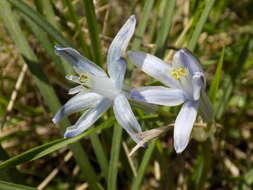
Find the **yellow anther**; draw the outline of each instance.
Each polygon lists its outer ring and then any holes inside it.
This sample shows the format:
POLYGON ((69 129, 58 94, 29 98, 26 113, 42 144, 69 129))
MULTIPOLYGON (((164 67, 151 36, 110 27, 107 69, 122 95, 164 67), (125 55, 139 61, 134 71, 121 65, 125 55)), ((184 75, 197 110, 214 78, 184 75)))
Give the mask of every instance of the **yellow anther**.
POLYGON ((88 76, 83 74, 82 73, 79 77, 79 81, 83 84, 86 84, 88 80, 88 76))
POLYGON ((173 69, 171 72, 172 75, 175 79, 180 80, 180 78, 186 76, 187 74, 187 72, 185 68, 179 68, 177 69, 173 69))

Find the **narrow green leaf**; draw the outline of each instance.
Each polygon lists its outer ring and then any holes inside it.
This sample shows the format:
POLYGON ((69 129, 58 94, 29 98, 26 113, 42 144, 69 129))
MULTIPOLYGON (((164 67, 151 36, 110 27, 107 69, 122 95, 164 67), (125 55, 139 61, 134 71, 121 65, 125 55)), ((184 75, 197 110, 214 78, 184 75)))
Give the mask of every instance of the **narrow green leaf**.
POLYGON ((216 116, 218 120, 222 115, 225 110, 228 103, 230 99, 233 89, 235 86, 237 78, 239 77, 242 70, 245 64, 249 53, 250 47, 250 43, 252 43, 249 36, 246 36, 243 40, 243 46, 239 54, 238 55, 237 59, 235 59, 236 64, 237 63, 233 69, 230 74, 226 79, 223 86, 224 92, 224 93, 220 100, 218 104, 218 108, 216 110, 216 116))
POLYGON ((78 15, 77 15, 75 10, 73 6, 71 1, 69 0, 63 0, 63 1, 66 5, 68 7, 68 11, 71 19, 72 21, 75 25, 76 29, 75 29, 78 34, 78 43, 79 41, 82 49, 82 51, 83 55, 89 58, 90 56, 89 48, 88 47, 84 38, 85 34, 84 36, 82 29, 81 31, 81 24, 80 26, 78 15))
MULTIPOLYGON (((63 36, 56 28, 52 25, 39 13, 34 10, 24 2, 22 1, 24 0, 7 0, 13 5, 20 11, 28 17, 42 29, 48 34, 52 37, 51 38, 55 40, 59 45, 67 47, 74 47, 72 43, 71 43, 65 38, 63 36)), ((63 64, 65 72, 70 73, 72 73, 73 69, 72 68, 69 64, 63 64)))
POLYGON ((57 22, 55 18, 56 18, 53 8, 53 7, 50 0, 38 0, 36 1, 40 1, 42 6, 42 10, 43 14, 44 14, 51 25, 53 25, 56 29, 60 29, 60 25, 57 22))
MULTIPOLYGON (((8 181, 12 182, 19 183, 23 182, 24 178, 22 174, 20 173, 19 172, 16 168, 4 168, 6 169, 1 169, 0 172, 0 180, 8 181)), ((0 161, 2 162, 9 159, 9 157, 7 153, 2 147, 0 144, 0 161)))
POLYGON ((207 20, 209 14, 214 4, 215 0, 208 0, 208 1, 206 0, 206 5, 196 25, 191 38, 188 44, 188 49, 193 52, 195 48, 199 37, 203 28, 203 27, 207 20))
POLYGON ((172 21, 172 20, 174 13, 176 2, 176 0, 166 0, 166 5, 165 3, 164 11, 163 15, 161 19, 160 26, 157 32, 156 47, 156 52, 155 54, 159 57, 163 57, 166 47, 165 48, 168 37, 168 35, 172 21))
POLYGON ((103 147, 97 134, 96 133, 92 133, 90 136, 91 142, 96 155, 96 157, 100 166, 100 167, 102 170, 102 172, 106 180, 108 173, 108 169, 109 165, 108 160, 105 153, 103 149, 103 147))
POLYGON ((216 71, 213 79, 211 85, 209 93, 209 96, 212 103, 215 103, 216 94, 218 90, 220 81, 221 79, 222 71, 222 67, 223 63, 224 55, 225 48, 223 48, 218 65, 216 69, 216 71))
POLYGON ((199 190, 203 189, 210 169, 212 160, 211 157, 211 144, 209 140, 207 140, 207 141, 200 145, 201 146, 199 150, 197 160, 193 169, 192 176, 192 185, 191 189, 194 189, 199 190))
POLYGON ((116 190, 117 188, 117 183, 118 165, 120 152, 122 133, 122 128, 118 125, 116 124, 114 127, 112 143, 111 149, 111 153, 110 160, 108 177, 107 184, 107 189, 110 190, 116 190))
POLYGON ((4 181, 0 181, 0 189, 3 190, 37 190, 37 188, 33 187, 26 186, 18 184, 6 182, 4 181))
POLYGON ((28 5, 22 0, 6 0, 8 1, 13 5, 20 11, 26 15, 38 25, 46 32, 58 43, 63 46, 69 46, 73 47, 72 43, 70 42, 65 38, 63 36, 60 32, 45 19, 41 14, 37 12, 28 5))
MULTIPOLYGON (((60 58, 55 54, 54 50, 54 46, 49 39, 45 32, 29 18, 25 15, 24 14, 24 19, 25 19, 28 25, 32 31, 33 33, 39 41, 42 46, 51 59, 52 59, 55 64, 57 69, 63 76, 66 75, 67 71, 66 70, 63 66, 63 63, 62 63, 60 58)), ((68 63, 64 63, 64 65, 65 67, 65 64, 69 64, 68 63)))
POLYGON ((106 121, 106 122, 95 128, 93 128, 75 137, 66 139, 58 139, 42 145, 33 148, 29 150, 11 158, 5 161, 0 163, 0 168, 1 170, 6 168, 13 167, 17 165, 22 164, 26 162, 35 160, 47 155, 64 147, 70 144, 74 143, 87 136, 98 131, 112 126, 115 121, 115 118, 111 118, 106 121))
POLYGON ((101 44, 99 36, 99 26, 96 19, 95 10, 94 5, 92 0, 83 0, 84 8, 87 22, 88 26, 89 34, 93 51, 93 59, 96 63, 97 64, 101 66, 102 64, 102 63, 101 44))
POLYGON ((148 0, 146 1, 145 1, 141 16, 141 18, 140 18, 137 26, 138 26, 135 33, 135 37, 133 42, 132 45, 132 49, 137 50, 139 49, 142 39, 142 37, 144 33, 148 23, 148 19, 150 15, 151 10, 153 6, 154 0, 148 0))
POLYGON ((244 175, 244 179, 248 185, 252 185, 253 183, 253 168, 252 168, 244 175))
POLYGON ((130 189, 135 190, 139 190, 144 176, 148 165, 150 160, 155 147, 156 141, 157 140, 152 140, 149 144, 147 149, 145 153, 141 162, 141 164, 138 170, 137 175, 133 182, 132 188, 130 189))

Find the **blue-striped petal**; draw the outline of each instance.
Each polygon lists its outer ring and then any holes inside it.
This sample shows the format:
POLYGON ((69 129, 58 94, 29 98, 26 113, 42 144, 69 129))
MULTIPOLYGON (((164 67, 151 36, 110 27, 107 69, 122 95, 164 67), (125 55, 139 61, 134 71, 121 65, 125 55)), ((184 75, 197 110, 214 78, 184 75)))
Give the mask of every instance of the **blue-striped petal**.
POLYGON ((115 79, 118 75, 118 65, 117 67, 118 62, 117 62, 120 58, 125 56, 125 52, 129 42, 134 33, 136 22, 135 16, 133 14, 126 22, 119 31, 112 42, 110 46, 108 51, 107 62, 108 72, 110 76, 111 77, 115 79))

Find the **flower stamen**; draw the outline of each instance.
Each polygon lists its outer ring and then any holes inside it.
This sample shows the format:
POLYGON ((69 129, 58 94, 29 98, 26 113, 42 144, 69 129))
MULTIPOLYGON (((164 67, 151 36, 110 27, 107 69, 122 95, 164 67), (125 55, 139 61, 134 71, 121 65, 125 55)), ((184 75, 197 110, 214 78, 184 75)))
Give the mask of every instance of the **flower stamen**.
POLYGON ((79 77, 79 80, 82 85, 86 87, 88 87, 89 77, 87 75, 83 74, 82 73, 79 77))
POLYGON ((171 74, 175 79, 180 80, 181 77, 185 77, 187 74, 187 73, 186 69, 181 67, 182 68, 174 69, 171 71, 171 74))

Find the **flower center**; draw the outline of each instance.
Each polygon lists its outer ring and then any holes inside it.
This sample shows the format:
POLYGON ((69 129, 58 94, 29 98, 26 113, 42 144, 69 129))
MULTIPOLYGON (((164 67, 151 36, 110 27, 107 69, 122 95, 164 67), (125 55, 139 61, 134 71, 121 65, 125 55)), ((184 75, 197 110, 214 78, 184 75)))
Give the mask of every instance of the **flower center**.
POLYGON ((85 87, 90 88, 89 80, 89 76, 85 75, 86 74, 82 74, 79 76, 79 80, 82 86, 83 85, 85 87))
POLYGON ((186 69, 181 67, 182 68, 174 69, 171 71, 171 74, 175 79, 180 80, 181 77, 185 77, 187 74, 187 73, 186 69))

